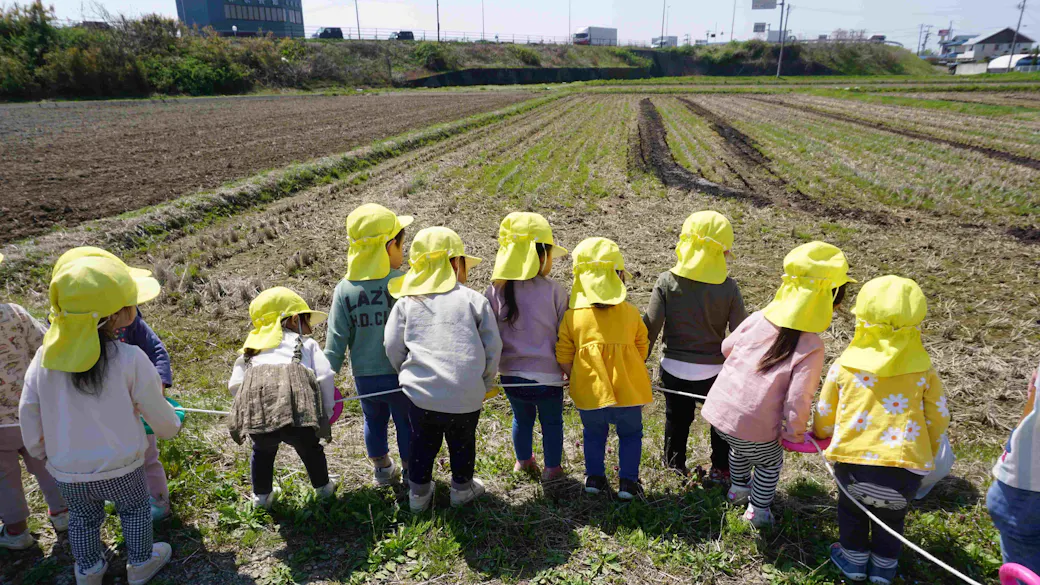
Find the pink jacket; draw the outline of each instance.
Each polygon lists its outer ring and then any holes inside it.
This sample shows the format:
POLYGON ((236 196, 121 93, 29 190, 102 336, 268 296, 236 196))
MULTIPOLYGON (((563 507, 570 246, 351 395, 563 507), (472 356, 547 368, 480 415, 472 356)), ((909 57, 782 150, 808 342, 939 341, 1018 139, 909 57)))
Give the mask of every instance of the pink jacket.
POLYGON ((764 373, 758 372, 758 365, 778 335, 780 329, 767 320, 761 312, 755 312, 724 340, 721 350, 726 357, 724 367, 710 391, 702 413, 704 419, 719 431, 743 440, 757 442, 772 442, 782 438, 799 443, 803 441, 811 410, 811 403, 819 384, 824 362, 824 344, 818 334, 803 332, 795 351, 789 360, 764 373))

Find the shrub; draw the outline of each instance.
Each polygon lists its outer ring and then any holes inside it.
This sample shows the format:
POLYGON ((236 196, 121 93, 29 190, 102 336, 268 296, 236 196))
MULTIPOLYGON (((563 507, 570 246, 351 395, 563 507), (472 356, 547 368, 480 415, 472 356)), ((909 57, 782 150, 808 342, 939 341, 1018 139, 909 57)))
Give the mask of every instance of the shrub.
POLYGON ((612 52, 615 56, 627 65, 631 67, 648 68, 652 65, 651 59, 646 58, 638 55, 630 49, 623 47, 613 47, 612 52))
POLYGON ((34 94, 39 88, 35 83, 32 75, 23 60, 14 58, 4 55, 0 55, 0 96, 19 97, 28 97, 34 94))
POLYGON ((511 54, 523 64, 534 67, 541 67, 541 59, 539 54, 531 48, 518 45, 509 45, 508 49, 511 54))
POLYGON ((432 71, 447 71, 457 69, 459 60, 453 48, 448 44, 424 41, 417 44, 414 51, 414 57, 424 67, 432 71))

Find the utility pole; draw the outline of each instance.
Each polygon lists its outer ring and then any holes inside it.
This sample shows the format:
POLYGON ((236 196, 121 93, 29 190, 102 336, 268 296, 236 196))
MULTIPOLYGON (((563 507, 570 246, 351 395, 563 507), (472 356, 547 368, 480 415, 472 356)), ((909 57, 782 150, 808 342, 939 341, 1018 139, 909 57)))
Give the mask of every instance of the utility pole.
POLYGON ((662 7, 662 20, 660 40, 659 45, 663 42, 665 31, 665 23, 667 7, 667 0, 663 0, 662 7))
POLYGON ((436 3, 437 30, 437 41, 440 42, 440 29, 439 6, 439 0, 437 0, 436 3))
POLYGON ((927 46, 930 35, 930 28, 926 30, 922 47, 922 51, 923 53, 926 49, 927 51, 927 46))
POLYGON ((736 0, 734 0, 733 5, 731 24, 731 43, 734 39, 733 32, 735 28, 735 15, 737 3, 736 0))
POLYGON ((358 30, 358 40, 361 40, 361 31, 359 15, 359 11, 358 4, 359 0, 355 0, 355 4, 356 18, 358 30))
MULTIPOLYGON (((666 9, 666 24, 663 37, 667 35, 668 31, 668 24, 670 24, 670 5, 668 5, 666 9)), ((664 43, 664 38, 662 38, 662 43, 664 43)))
POLYGON ((567 34, 568 38, 568 44, 573 44, 573 34, 574 32, 572 28, 571 17, 571 0, 568 0, 568 30, 567 34))
MULTIPOLYGON (((775 77, 780 78, 782 65, 783 55, 786 38, 786 32, 784 14, 785 7, 784 6, 785 2, 782 0, 780 1, 781 15, 780 32, 781 44, 778 61, 777 76, 775 77)), ((790 4, 787 4, 786 11, 787 9, 787 18, 789 22, 790 4)))
POLYGON ((919 28, 919 36, 917 50, 916 54, 919 57, 921 53, 921 42, 925 25, 920 23, 919 28))
POLYGON ((482 25, 482 29, 481 40, 484 41, 485 39, 485 19, 484 0, 481 0, 482 25))
POLYGON ((1023 0, 1018 6, 1020 10, 1020 14, 1013 39, 1008 65, 1005 72, 1009 72, 1011 68, 1013 59, 1017 48, 1017 41, 1027 0, 1023 0))

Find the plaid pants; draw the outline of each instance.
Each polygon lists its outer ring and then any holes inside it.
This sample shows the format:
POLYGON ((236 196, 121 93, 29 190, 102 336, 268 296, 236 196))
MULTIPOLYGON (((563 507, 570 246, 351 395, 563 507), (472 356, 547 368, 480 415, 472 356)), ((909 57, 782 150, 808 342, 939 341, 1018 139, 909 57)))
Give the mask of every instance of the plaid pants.
POLYGON ((129 562, 135 565, 147 562, 152 556, 153 535, 149 495, 143 468, 139 468, 129 474, 113 479, 92 482, 74 483, 57 482, 70 510, 68 537, 77 566, 84 569, 93 567, 103 558, 105 550, 100 537, 100 528, 105 518, 105 501, 113 501, 120 519, 129 562))

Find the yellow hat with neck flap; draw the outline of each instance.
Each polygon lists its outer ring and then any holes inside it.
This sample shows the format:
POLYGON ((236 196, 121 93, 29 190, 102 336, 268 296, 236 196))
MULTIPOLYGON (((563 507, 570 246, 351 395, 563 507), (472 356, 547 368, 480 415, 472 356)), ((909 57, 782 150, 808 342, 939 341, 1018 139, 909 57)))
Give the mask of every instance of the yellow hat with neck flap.
POLYGON ((624 282, 617 272, 624 272, 624 260, 617 244, 609 239, 598 237, 594 237, 581 241, 572 253, 574 278, 569 305, 572 309, 588 308, 598 304, 617 305, 626 300, 627 292, 624 282))
POLYGON ((551 245, 551 258, 559 258, 568 254, 568 250, 555 244, 551 228, 547 220, 540 214, 527 212, 514 212, 506 216, 500 224, 499 237, 499 247, 491 280, 527 280, 536 276, 541 272, 543 264, 537 252, 537 244, 551 245))
POLYGON ((734 239, 733 229, 728 219, 715 211, 702 211, 690 215, 683 224, 680 240, 676 247, 677 263, 671 270, 672 274, 692 280, 709 284, 722 284, 729 274, 725 254, 732 248, 734 239))
POLYGON ((855 333, 852 341, 839 360, 842 366, 870 372, 880 377, 887 377, 913 373, 925 372, 931 369, 931 360, 923 345, 919 328, 927 314, 927 299, 915 280, 889 275, 868 281, 858 293, 855 307, 853 311, 857 318, 855 333))
POLYGON ((391 271, 389 255, 386 249, 386 244, 393 240, 402 230, 413 222, 412 216, 398 216, 383 206, 371 203, 362 205, 348 215, 346 223, 349 238, 347 280, 358 281, 378 280, 386 277, 391 271))
POLYGON ((774 325, 805 332, 818 333, 825 331, 830 325, 833 317, 834 290, 850 282, 857 282, 848 276, 848 263, 842 251, 831 244, 815 241, 795 248, 785 257, 783 283, 778 290, 773 301, 763 310, 764 316, 774 325))
POLYGON ((436 226, 423 229, 416 234, 412 241, 409 253, 410 268, 406 275, 389 280, 388 289, 393 298, 408 296, 445 293, 454 288, 457 282, 456 274, 450 263, 450 258, 463 257, 468 271, 483 261, 476 257, 466 255, 464 243, 455 231, 445 227, 436 226))
POLYGON ((327 313, 312 310, 303 298, 295 292, 285 287, 274 287, 263 291, 250 303, 249 314, 254 328, 248 335, 240 353, 248 349, 260 351, 278 347, 283 338, 282 320, 296 315, 307 314, 311 317, 309 323, 312 327, 326 321, 327 313))

